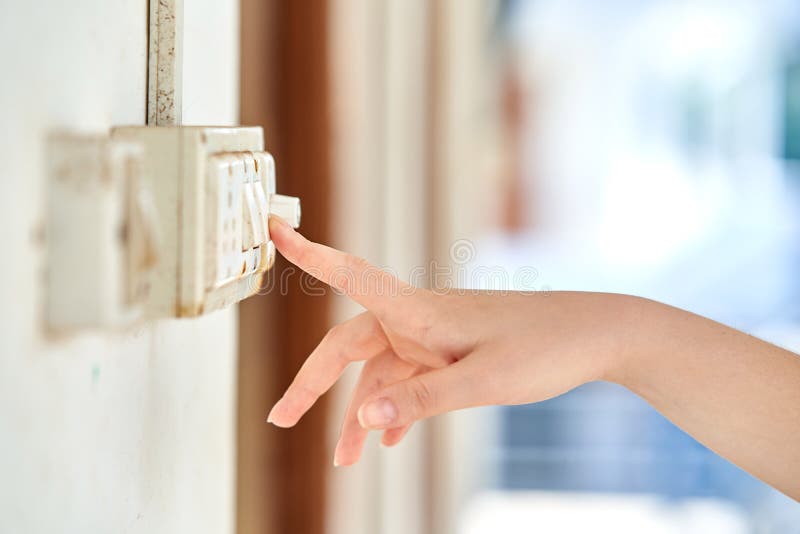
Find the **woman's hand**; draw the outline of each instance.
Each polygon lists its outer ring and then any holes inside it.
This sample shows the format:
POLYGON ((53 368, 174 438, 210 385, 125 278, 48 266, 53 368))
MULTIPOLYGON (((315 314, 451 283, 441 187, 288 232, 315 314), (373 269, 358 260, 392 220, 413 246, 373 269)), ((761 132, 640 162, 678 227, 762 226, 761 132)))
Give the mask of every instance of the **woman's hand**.
POLYGON ((348 407, 333 462, 339 466, 357 462, 368 430, 384 430, 383 444, 396 444, 413 422, 437 414, 471 406, 536 402, 556 396, 586 382, 603 379, 620 383, 646 399, 660 412, 709 448, 795 499, 800 499, 800 359, 797 355, 700 316, 645 299, 622 295, 575 292, 531 293, 437 294, 413 287, 353 256, 306 240, 277 218, 270 218, 270 234, 277 247, 288 260, 362 304, 367 311, 332 329, 306 361, 291 385, 267 418, 278 426, 291 427, 336 380, 351 361, 366 361, 348 407))
POLYGON ((332 386, 350 362, 366 361, 348 407, 334 457, 335 465, 348 465, 358 461, 368 430, 384 430, 382 441, 386 446, 398 443, 413 422, 436 414, 478 405, 531 403, 555 396, 588 381, 604 378, 612 367, 611 363, 621 353, 618 332, 625 321, 625 301, 633 297, 586 293, 529 293, 439 294, 413 287, 355 257, 307 240, 279 219, 271 217, 270 230, 275 245, 289 261, 362 304, 368 310, 330 330, 299 371, 293 383, 272 410, 267 420, 281 427, 293 426, 321 395, 332 386))

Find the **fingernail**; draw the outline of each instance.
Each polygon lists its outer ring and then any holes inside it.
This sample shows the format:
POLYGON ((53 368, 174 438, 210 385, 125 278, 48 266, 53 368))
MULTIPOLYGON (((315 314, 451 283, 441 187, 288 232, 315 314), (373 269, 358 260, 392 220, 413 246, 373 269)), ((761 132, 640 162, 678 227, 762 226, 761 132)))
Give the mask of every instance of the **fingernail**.
POLYGON ((269 215, 269 219, 268 223, 271 228, 273 225, 277 228, 278 227, 288 230, 293 230, 287 221, 276 215, 269 215))
POLYGON ((279 403, 280 403, 280 399, 273 407, 270 411, 267 417, 266 422, 269 423, 274 424, 274 416, 279 403))
POLYGON ((341 440, 339 440, 336 445, 334 453, 333 463, 334 467, 337 467, 341 465, 340 459, 339 459, 341 443, 341 440))
POLYGON ((358 420, 362 427, 367 428, 379 428, 391 425, 398 419, 398 412, 393 402, 387 398, 381 398, 361 406, 358 412, 358 420))

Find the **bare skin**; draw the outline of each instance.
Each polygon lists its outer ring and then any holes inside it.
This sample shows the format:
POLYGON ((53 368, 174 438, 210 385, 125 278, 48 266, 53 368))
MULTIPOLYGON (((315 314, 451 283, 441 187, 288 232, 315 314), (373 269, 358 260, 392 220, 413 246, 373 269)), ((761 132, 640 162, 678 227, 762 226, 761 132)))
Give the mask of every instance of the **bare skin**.
POLYGON ((582 292, 441 294, 413 287, 351 255, 308 241, 275 216, 270 218, 270 234, 277 248, 289 261, 361 304, 367 311, 333 328, 309 357, 282 398, 275 405, 266 420, 280 427, 292 427, 335 382, 350 362, 366 361, 345 415, 333 462, 338 466, 357 463, 369 430, 383 430, 382 444, 396 445, 415 421, 454 410, 485 405, 508 405, 538 402, 566 392, 586 382, 602 380, 618 383, 639 394, 670 420, 717 453, 796 500, 800 500, 800 356, 700 316, 650 300, 624 295, 582 292))

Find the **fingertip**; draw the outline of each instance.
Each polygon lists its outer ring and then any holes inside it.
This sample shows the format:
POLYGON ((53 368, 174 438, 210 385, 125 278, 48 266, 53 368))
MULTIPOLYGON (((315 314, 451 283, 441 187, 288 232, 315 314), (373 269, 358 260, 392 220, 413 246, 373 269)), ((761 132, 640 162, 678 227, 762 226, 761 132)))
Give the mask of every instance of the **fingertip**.
POLYGON ((362 428, 370 430, 390 428, 396 424, 398 420, 398 410, 394 402, 390 399, 382 396, 381 398, 363 403, 359 408, 357 414, 358 421, 362 428))
POLYGON ((268 417, 267 422, 277 427, 282 428, 290 428, 296 425, 297 421, 288 420, 283 418, 277 417, 268 417))
POLYGON ((293 235, 297 235, 294 229, 283 219, 275 215, 270 215, 268 223, 270 238, 278 249, 283 253, 287 247, 292 241, 293 235))
POLYGON ((403 427, 399 427, 387 429, 383 432, 380 443, 381 447, 393 447, 401 442, 405 436, 410 426, 405 426, 403 427))
POLYGON ((297 422, 297 418, 291 417, 282 410, 282 399, 276 403, 267 416, 266 422, 281 428, 289 428, 295 426, 297 422))
POLYGON ((336 450, 334 454, 334 458, 333 463, 334 467, 344 467, 349 466, 355 464, 359 460, 360 454, 347 454, 347 452, 341 444, 337 444, 336 450))
POLYGON ((274 409, 277 407, 277 403, 270 411, 267 416, 266 421, 267 423, 274 424, 274 415, 276 410, 274 409))
POLYGON ((334 467, 338 467, 341 466, 341 449, 342 443, 340 438, 337 442, 334 453, 333 464, 334 467))
POLYGON ((268 220, 268 224, 270 232, 281 232, 294 231, 287 221, 276 215, 270 213, 268 220))
POLYGON ((282 398, 275 403, 268 414, 266 421, 268 423, 273 423, 275 422, 275 418, 282 400, 282 398))
POLYGON ((289 422, 277 421, 273 420, 269 423, 279 428, 285 428, 283 429, 291 428, 295 426, 296 422, 289 422))
POLYGON ((348 467, 353 465, 357 463, 358 459, 343 460, 338 458, 334 458, 334 462, 333 463, 334 467, 338 468, 341 467, 348 467))

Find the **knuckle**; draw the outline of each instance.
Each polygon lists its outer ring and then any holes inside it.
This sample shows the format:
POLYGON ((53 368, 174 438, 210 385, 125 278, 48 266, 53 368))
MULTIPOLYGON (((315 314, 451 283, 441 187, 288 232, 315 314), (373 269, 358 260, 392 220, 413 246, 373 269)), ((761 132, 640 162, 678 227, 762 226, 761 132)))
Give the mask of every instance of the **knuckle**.
POLYGON ((425 346, 430 346, 435 339, 434 327, 441 318, 437 318, 434 314, 423 312, 412 315, 409 319, 409 327, 411 336, 425 346))
POLYGON ((427 320, 426 321, 424 317, 420 317, 417 322, 414 328, 416 337, 425 342, 429 342, 431 339, 431 334, 433 327, 433 320, 427 320))
POLYGON ((363 258, 348 253, 345 257, 345 266, 353 272, 361 272, 367 270, 371 265, 363 258))
POLYGON ((441 300, 437 297, 433 297, 422 304, 419 312, 415 314, 411 326, 413 334, 425 348, 436 351, 450 351, 455 346, 463 345, 466 340, 471 339, 475 332, 470 332, 463 321, 448 302, 441 300))
POLYGON ((352 294, 365 284, 364 278, 368 276, 370 265, 365 259, 347 253, 344 258, 343 269, 339 282, 343 290, 349 294, 352 294))
POLYGON ((327 343, 335 343, 341 339, 343 333, 341 324, 337 324, 328 330, 324 337, 324 341, 327 343))
POLYGON ((334 367, 337 372, 342 372, 353 360, 350 352, 346 350, 344 346, 339 346, 334 349, 333 354, 334 367))
POLYGON ((301 385, 299 389, 299 394, 298 396, 301 400, 303 405, 314 402, 320 394, 319 388, 317 388, 311 385, 301 385))
POLYGON ((347 294, 352 294, 357 286, 356 282, 365 268, 364 265, 368 265, 365 260, 349 254, 345 253, 341 259, 330 270, 329 274, 330 284, 335 288, 347 294))
POLYGON ((326 345, 338 367, 344 367, 350 363, 349 353, 346 349, 347 347, 346 338, 347 334, 344 327, 341 325, 336 325, 328 331, 324 338, 324 342, 326 345))
POLYGON ((413 407, 414 414, 419 417, 429 413, 435 405, 435 393, 423 380, 414 380, 409 383, 409 394, 413 407))
POLYGON ((373 318, 364 333, 365 343, 375 343, 381 347, 388 347, 388 341, 382 328, 378 320, 373 318))
POLYGON ((375 377, 373 386, 375 390, 379 391, 390 385, 390 381, 383 376, 379 375, 380 376, 375 377))

